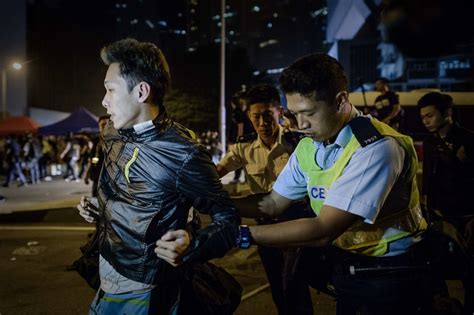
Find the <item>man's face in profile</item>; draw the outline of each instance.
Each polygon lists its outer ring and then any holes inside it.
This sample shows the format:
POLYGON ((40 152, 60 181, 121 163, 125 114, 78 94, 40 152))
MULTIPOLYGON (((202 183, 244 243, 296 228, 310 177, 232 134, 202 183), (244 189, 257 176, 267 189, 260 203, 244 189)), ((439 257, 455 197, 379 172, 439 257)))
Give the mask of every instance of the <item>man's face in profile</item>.
POLYGON ((115 129, 129 128, 139 122, 138 118, 142 108, 141 104, 138 99, 138 92, 135 86, 130 93, 127 86, 127 81, 120 75, 120 67, 118 63, 112 63, 108 68, 104 82, 106 93, 101 104, 107 109, 107 114, 109 114, 115 129))

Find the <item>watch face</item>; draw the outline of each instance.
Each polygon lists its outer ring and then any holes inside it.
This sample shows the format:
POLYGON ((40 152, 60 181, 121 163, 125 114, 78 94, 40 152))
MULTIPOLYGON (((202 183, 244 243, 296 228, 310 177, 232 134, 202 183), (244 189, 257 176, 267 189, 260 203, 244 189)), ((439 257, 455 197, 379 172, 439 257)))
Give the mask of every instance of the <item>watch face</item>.
POLYGON ((242 249, 248 249, 251 245, 251 239, 249 227, 245 225, 241 225, 239 229, 239 231, 238 246, 242 249))
POLYGON ((247 241, 248 242, 241 242, 240 247, 240 248, 244 249, 248 249, 251 245, 251 243, 247 241))

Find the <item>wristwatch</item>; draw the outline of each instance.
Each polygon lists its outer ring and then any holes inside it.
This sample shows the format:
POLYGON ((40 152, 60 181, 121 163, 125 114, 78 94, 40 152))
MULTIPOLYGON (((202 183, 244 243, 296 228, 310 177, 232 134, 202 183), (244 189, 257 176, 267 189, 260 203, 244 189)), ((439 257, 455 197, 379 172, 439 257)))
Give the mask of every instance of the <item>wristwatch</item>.
POLYGON ((236 240, 236 245, 242 249, 246 249, 250 248, 252 240, 252 239, 249 227, 246 225, 240 225, 239 228, 239 234, 236 240))

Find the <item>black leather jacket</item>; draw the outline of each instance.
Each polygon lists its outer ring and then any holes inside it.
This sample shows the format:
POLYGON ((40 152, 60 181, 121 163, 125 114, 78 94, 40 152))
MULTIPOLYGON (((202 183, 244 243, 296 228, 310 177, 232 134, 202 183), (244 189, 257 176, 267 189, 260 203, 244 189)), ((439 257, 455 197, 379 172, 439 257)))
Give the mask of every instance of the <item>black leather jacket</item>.
POLYGON ((99 206, 101 215, 100 224, 101 234, 100 253, 119 273, 130 279, 143 283, 159 283, 173 278, 177 270, 157 257, 154 251, 156 242, 166 231, 185 228, 189 210, 192 205, 201 212, 210 215, 213 223, 193 234, 191 245, 184 258, 184 262, 204 261, 216 257, 221 257, 229 250, 234 247, 240 221, 236 208, 221 183, 209 153, 192 139, 190 131, 182 126, 169 120, 164 113, 152 121, 156 127, 138 134, 132 129, 116 131, 110 122, 104 133, 104 148, 105 158, 98 191, 99 206))

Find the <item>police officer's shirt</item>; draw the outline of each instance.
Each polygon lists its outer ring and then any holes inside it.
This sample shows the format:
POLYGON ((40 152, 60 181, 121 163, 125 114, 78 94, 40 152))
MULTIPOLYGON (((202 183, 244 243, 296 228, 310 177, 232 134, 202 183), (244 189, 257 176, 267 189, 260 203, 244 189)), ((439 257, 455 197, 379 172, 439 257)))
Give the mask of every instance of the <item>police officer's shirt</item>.
MULTIPOLYGON (((377 217, 383 204, 392 200, 400 199, 398 194, 407 193, 393 189, 399 175, 403 172, 405 152, 395 139, 390 137, 385 137, 380 140, 356 151, 340 177, 333 183, 325 197, 324 204, 344 210, 362 217, 366 223, 373 224, 377 217)), ((295 153, 293 153, 284 169, 278 177, 274 185, 273 190, 283 197, 293 200, 301 199, 307 195, 307 179, 300 167, 295 153)), ((330 168, 339 157, 352 136, 352 130, 348 124, 338 134, 334 143, 327 145, 321 142, 313 141, 317 149, 317 153, 315 158, 317 165, 324 169, 330 168)), ((389 252, 384 256, 402 254, 415 240, 411 237, 390 243, 389 252)), ((356 116, 361 114, 357 112, 356 116)))
POLYGON ((293 150, 293 146, 285 140, 283 136, 285 129, 279 125, 279 133, 276 142, 271 149, 266 147, 259 136, 255 140, 237 143, 231 146, 229 151, 219 163, 222 166, 229 171, 233 171, 243 167, 249 186, 250 190, 253 194, 258 193, 263 193, 271 191, 274 182, 286 164, 293 150))

